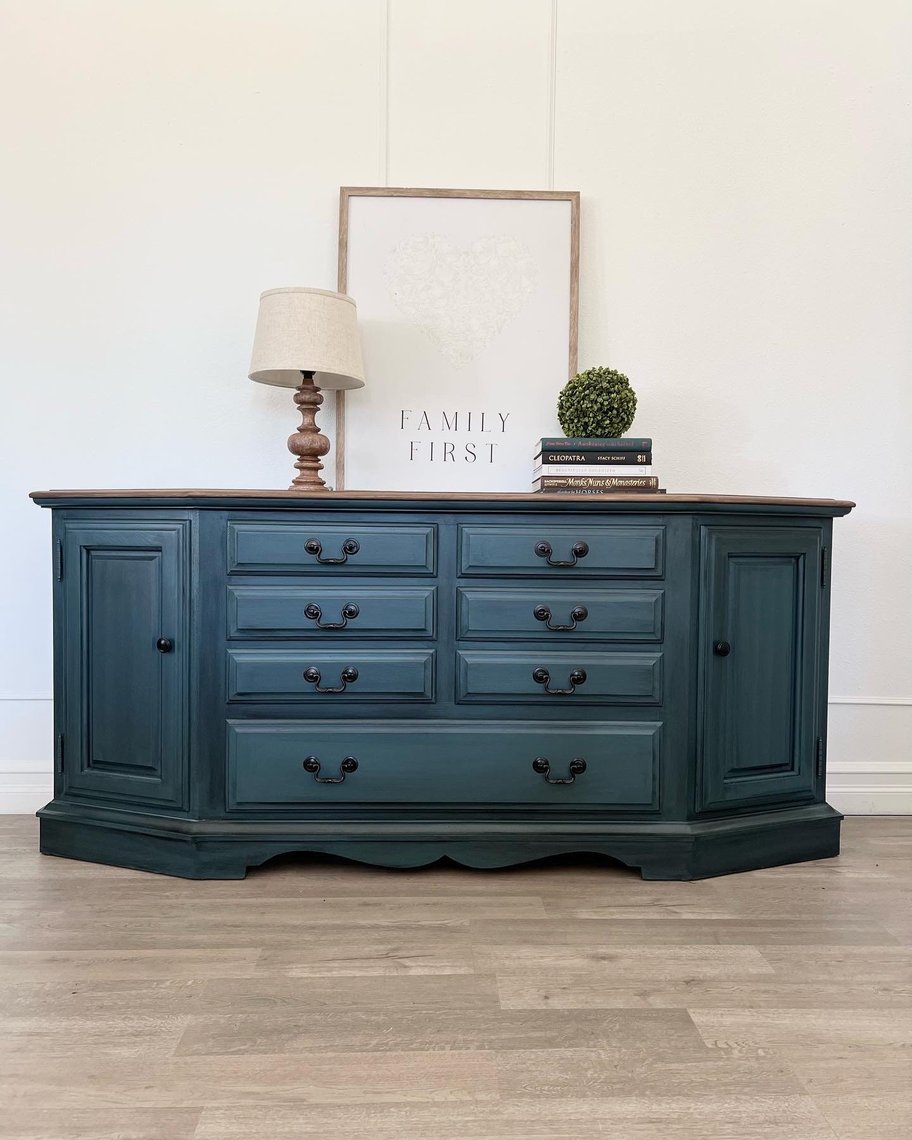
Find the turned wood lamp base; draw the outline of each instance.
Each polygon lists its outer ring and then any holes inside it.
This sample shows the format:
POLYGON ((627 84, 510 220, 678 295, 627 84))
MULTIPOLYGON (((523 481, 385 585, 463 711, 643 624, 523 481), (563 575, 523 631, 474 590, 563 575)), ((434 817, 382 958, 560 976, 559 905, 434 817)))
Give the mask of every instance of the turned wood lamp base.
POLYGON ((248 377, 255 382, 295 388, 294 401, 301 415, 300 427, 288 438, 288 448, 295 458, 296 475, 288 489, 305 494, 325 493, 328 489, 320 475, 323 466, 321 459, 330 452, 330 442, 316 425, 316 415, 323 402, 320 386, 332 390, 356 389, 364 386, 364 370, 361 355, 355 302, 347 295, 314 288, 283 287, 264 291, 261 296, 248 377), (317 375, 321 377, 319 386, 314 382, 317 375))
POLYGON ((302 418, 299 428, 288 439, 288 450, 297 457, 294 465, 298 472, 288 489, 304 493, 325 492, 327 488, 319 473, 324 468, 321 459, 330 452, 330 441, 316 426, 316 415, 323 402, 323 394, 315 384, 313 371, 302 371, 302 384, 295 390, 294 399, 302 418))

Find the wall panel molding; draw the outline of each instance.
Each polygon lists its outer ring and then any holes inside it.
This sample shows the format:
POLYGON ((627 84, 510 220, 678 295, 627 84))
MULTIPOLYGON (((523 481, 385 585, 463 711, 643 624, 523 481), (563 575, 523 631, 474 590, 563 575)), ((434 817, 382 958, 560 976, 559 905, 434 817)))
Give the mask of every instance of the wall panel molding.
POLYGON ((389 171, 389 133, 390 55, 389 50, 390 42, 391 0, 381 0, 381 17, 379 51, 379 136, 378 185, 387 187, 389 171))
POLYGON ((912 705, 912 697, 907 697, 847 696, 832 696, 828 698, 828 705, 867 705, 890 706, 907 706, 912 705))
POLYGON ((551 13, 549 55, 548 125, 547 130, 547 152, 546 157, 547 187, 550 191, 555 189, 556 112, 557 86, 558 5, 558 0, 551 0, 551 13))

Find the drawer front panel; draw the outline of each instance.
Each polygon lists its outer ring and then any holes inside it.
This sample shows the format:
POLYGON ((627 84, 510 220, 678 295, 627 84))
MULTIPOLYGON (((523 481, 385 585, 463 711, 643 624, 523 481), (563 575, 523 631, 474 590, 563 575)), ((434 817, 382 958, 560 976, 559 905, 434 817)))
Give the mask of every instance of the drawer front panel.
POLYGON ((436 530, 431 526, 409 526, 392 523, 387 525, 318 523, 237 521, 228 523, 228 573, 261 572, 339 574, 404 573, 410 574, 435 573, 436 530))
POLYGON ((228 699, 235 701, 263 701, 284 700, 343 703, 354 701, 432 700, 434 693, 434 673, 435 655, 433 650, 376 650, 355 649, 332 651, 315 649, 228 649, 228 699))
POLYGON ((337 586, 228 586, 228 636, 233 638, 310 637, 334 640, 374 636, 395 637, 433 637, 435 629, 436 587, 399 588, 390 586, 350 587, 341 584, 337 586))
POLYGON ((613 806, 655 811, 659 804, 658 782, 661 724, 656 722, 577 723, 555 722, 533 726, 515 723, 371 721, 336 722, 228 721, 228 807, 236 809, 342 803, 531 805, 557 809, 613 806), (585 769, 566 783, 548 782, 570 779, 572 760, 583 760, 585 769))
POLYGON ((483 702, 532 703, 540 705, 619 704, 660 704, 662 689, 662 654, 658 652, 553 652, 531 650, 527 652, 497 652, 480 650, 457 652, 457 700, 465 702, 483 702))
POLYGON ((659 642, 662 638, 664 592, 660 589, 604 589, 543 586, 530 589, 489 589, 464 587, 457 590, 458 612, 458 637, 470 639, 512 639, 519 638, 627 640, 659 642))
POLYGON ((535 526, 466 525, 459 528, 460 571, 462 575, 521 575, 591 577, 662 577, 664 564, 664 527, 591 524, 568 525, 543 522, 535 526))

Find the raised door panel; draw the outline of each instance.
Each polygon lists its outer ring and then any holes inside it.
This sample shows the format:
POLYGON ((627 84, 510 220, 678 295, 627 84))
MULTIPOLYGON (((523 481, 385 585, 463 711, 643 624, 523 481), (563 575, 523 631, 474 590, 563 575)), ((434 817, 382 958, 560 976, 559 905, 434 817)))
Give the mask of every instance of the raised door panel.
POLYGON ((702 534, 702 579, 700 657, 700 782, 697 806, 703 810, 788 798, 811 798, 815 793, 816 709, 820 607, 820 532, 815 528, 765 528, 705 527, 702 534))
POLYGON ((64 564, 65 622, 65 694, 63 770, 65 792, 185 805, 186 726, 189 640, 185 522, 143 524, 114 521, 68 525, 65 534, 64 564))

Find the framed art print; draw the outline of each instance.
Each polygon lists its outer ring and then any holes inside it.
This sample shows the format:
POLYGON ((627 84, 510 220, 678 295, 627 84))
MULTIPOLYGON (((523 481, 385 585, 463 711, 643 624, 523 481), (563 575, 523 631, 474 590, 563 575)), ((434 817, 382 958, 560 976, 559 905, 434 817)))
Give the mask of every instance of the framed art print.
POLYGON ((341 189, 338 288, 357 302, 366 387, 337 395, 336 487, 362 490, 529 491, 533 442, 543 436, 560 434, 555 410, 559 390, 577 368, 579 192, 493 191, 345 187, 341 189))

